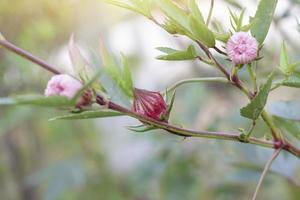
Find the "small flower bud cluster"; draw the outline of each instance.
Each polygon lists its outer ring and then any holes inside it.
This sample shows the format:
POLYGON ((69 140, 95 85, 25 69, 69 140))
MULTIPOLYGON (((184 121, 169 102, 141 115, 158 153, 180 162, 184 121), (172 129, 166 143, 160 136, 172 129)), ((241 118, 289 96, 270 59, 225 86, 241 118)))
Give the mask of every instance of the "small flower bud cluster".
MULTIPOLYGON (((83 86, 83 84, 78 80, 69 75, 65 74, 60 74, 52 77, 49 81, 45 90, 45 96, 63 96, 69 98, 67 99, 72 99, 83 86)), ((77 107, 88 105, 89 105, 92 98, 92 92, 88 90, 83 92, 83 94, 80 98, 77 103, 77 107)))
POLYGON ((227 52, 228 55, 234 64, 245 64, 249 63, 254 60, 257 56, 258 52, 258 43, 254 37, 245 32, 236 32, 238 33, 234 33, 228 41, 226 46, 227 52))

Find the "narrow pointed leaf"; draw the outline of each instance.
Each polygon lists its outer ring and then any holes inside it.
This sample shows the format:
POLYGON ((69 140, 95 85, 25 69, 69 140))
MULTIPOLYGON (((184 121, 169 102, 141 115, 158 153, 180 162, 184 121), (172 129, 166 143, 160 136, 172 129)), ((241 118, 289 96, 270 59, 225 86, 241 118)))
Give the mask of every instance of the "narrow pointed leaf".
POLYGON ((47 97, 40 95, 26 95, 24 96, 20 96, 12 98, 0 98, 0 105, 30 105, 48 107, 64 107, 73 106, 75 105, 74 101, 62 96, 53 96, 47 97))
POLYGON ((188 21, 188 17, 187 13, 180 8, 176 5, 170 0, 156 0, 156 3, 165 14, 174 22, 179 26, 186 31, 190 30, 189 29, 188 21))
POLYGON ((116 6, 127 9, 140 14, 145 15, 144 12, 137 8, 126 3, 120 1, 114 0, 105 0, 105 2, 110 4, 116 6))
POLYGON ((108 110, 94 110, 92 111, 87 111, 76 114, 69 114, 61 116, 59 116, 49 119, 49 121, 62 120, 69 120, 84 119, 99 118, 114 117, 118 116, 122 116, 125 114, 117 112, 108 110))
POLYGON ((189 0, 188 5, 189 8, 192 14, 195 18, 195 19, 201 21, 199 22, 205 23, 205 21, 201 12, 196 2, 196 0, 189 0))
POLYGON ((122 55, 123 74, 123 85, 125 86, 123 86, 125 90, 127 95, 131 97, 133 96, 133 84, 132 77, 128 61, 124 55, 122 55))
POLYGON ((157 129, 156 127, 143 125, 139 125, 137 126, 128 126, 127 129, 135 132, 146 132, 148 131, 157 129))
POLYGON ((185 51, 182 51, 169 48, 163 47, 156 48, 159 50, 167 54, 168 55, 163 55, 156 57, 157 59, 162 60, 176 61, 181 60, 189 60, 194 59, 197 55, 197 53, 194 47, 195 46, 190 45, 185 51))
POLYGON ((190 28, 192 31, 193 35, 196 39, 197 40, 202 43, 208 47, 214 47, 215 45, 215 37, 212 31, 209 30, 206 24, 202 23, 201 22, 196 20, 193 16, 189 16, 189 24, 190 28))
POLYGON ((264 41, 266 37, 270 27, 275 11, 275 10, 278 0, 260 0, 254 19, 253 25, 251 28, 251 32, 252 36, 254 36, 261 45, 264 41))
POLYGON ((73 34, 70 38, 68 46, 70 59, 72 64, 72 66, 76 76, 81 78, 81 79, 85 81, 88 79, 91 72, 91 68, 88 63, 87 61, 82 55, 79 49, 75 44, 74 40, 74 36, 73 34))

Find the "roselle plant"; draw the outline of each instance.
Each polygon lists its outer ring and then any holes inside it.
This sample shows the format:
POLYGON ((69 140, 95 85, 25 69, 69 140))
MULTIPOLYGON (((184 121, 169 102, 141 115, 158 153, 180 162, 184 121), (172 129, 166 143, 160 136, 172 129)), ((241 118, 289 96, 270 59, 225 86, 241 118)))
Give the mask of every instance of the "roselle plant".
MULTIPOLYGON (((282 86, 300 88, 299 74, 296 70, 300 62, 291 62, 284 42, 282 42, 278 67, 279 74, 269 70, 269 75, 261 80, 262 84, 258 84, 255 67, 264 57, 261 51, 272 21, 278 0, 260 0, 255 15, 245 24, 244 10, 240 13, 235 13, 229 9, 231 27, 226 27, 227 31, 217 27, 212 28, 211 23, 213 9, 215 2, 211 0, 208 17, 204 18, 196 0, 188 0, 186 4, 178 3, 168 0, 131 0, 127 1, 115 0, 105 0, 110 4, 128 9, 144 16, 172 35, 187 37, 190 41, 190 45, 186 49, 178 50, 166 47, 157 48, 163 55, 156 58, 163 61, 197 60, 214 68, 220 72, 220 77, 203 77, 181 80, 163 91, 150 91, 145 88, 136 88, 132 80, 130 68, 126 57, 121 55, 119 60, 108 51, 103 41, 99 40, 101 67, 97 66, 83 56, 75 44, 73 35, 69 43, 69 53, 74 71, 73 75, 60 73, 56 68, 7 41, 2 35, 0 39, 0 45, 4 48, 25 58, 37 64, 54 75, 45 87, 45 94, 0 99, 0 105, 33 105, 66 109, 67 114, 50 119, 53 120, 65 120, 112 117, 126 115, 138 119, 141 123, 136 126, 127 126, 131 130, 137 132, 144 132, 155 129, 161 129, 168 133, 186 137, 198 137, 212 139, 227 140, 261 146, 274 149, 274 153, 265 167, 252 199, 256 199, 258 191, 266 174, 275 158, 283 151, 300 158, 300 150, 295 143, 291 142, 289 132, 281 127, 284 120, 300 120, 296 117, 288 114, 280 114, 273 110, 269 113, 265 108, 269 93, 282 86), (169 119, 172 112, 173 104, 176 99, 176 89, 182 85, 189 83, 198 83, 215 82, 235 87, 249 99, 249 103, 240 109, 240 116, 253 121, 250 130, 246 130, 236 127, 238 131, 234 132, 221 131, 217 132, 187 129, 173 124, 169 119), (270 134, 263 138, 252 137, 252 133, 256 126, 256 122, 260 117, 268 127, 270 134), (112 98, 113 92, 104 80, 108 80, 115 87, 126 97, 127 104, 119 104, 112 98), (239 71, 246 67, 251 83, 247 84, 239 75, 239 71), (231 69, 225 66, 224 62, 230 63, 231 69), (250 88, 246 85, 254 86, 250 88)), ((292 110, 294 104, 278 103, 279 109, 292 110)))

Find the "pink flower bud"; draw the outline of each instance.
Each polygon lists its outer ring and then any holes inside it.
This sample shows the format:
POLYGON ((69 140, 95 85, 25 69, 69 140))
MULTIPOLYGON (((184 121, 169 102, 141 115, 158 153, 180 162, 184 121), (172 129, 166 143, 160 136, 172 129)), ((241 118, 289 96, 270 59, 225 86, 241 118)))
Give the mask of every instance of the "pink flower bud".
MULTIPOLYGON (((45 96, 64 96, 70 99, 72 99, 83 86, 83 84, 78 80, 69 75, 65 74, 59 74, 61 75, 56 75, 51 78, 47 85, 45 92, 45 96)), ((78 107, 90 105, 92 97, 92 91, 90 90, 85 90, 82 95, 78 101, 76 106, 78 107)))
POLYGON ((132 110, 140 114, 151 118, 157 120, 161 121, 164 114, 166 114, 167 110, 167 105, 162 96, 159 92, 154 92, 135 88, 134 91, 134 97, 133 106, 132 110))
POLYGON ((234 64, 246 64, 252 61, 257 57, 258 49, 258 43, 254 37, 245 32, 238 32, 233 34, 229 40, 228 40, 226 48, 227 50, 227 54, 234 64))
POLYGON ((66 74, 59 74, 61 75, 56 75, 52 77, 48 83, 45 91, 45 95, 48 96, 64 96, 70 99, 74 97, 76 94, 82 87, 83 86, 81 82, 74 78, 66 74))

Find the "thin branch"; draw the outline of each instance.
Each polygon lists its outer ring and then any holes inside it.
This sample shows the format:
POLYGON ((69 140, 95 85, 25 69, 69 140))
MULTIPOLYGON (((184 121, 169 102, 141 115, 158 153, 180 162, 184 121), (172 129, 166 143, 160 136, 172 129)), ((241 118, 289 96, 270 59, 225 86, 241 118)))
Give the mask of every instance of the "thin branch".
POLYGON ((273 154, 272 155, 271 159, 267 162, 265 166, 261 176, 257 185, 255 191, 253 195, 252 200, 256 200, 258 192, 267 173, 271 166, 273 162, 277 157, 281 151, 282 150, 280 147, 279 149, 275 150, 273 154))
POLYGON ((0 45, 8 50, 13 52, 25 58, 47 70, 55 74, 59 74, 61 73, 52 66, 46 62, 42 60, 41 59, 36 57, 11 43, 6 40, 0 40, 0 45))
POLYGON ((231 82, 226 79, 227 78, 221 77, 205 77, 201 78, 194 78, 181 80, 176 83, 170 87, 168 88, 166 92, 169 92, 174 90, 178 87, 185 84, 192 83, 208 82, 225 83, 229 83, 231 82))
POLYGON ((209 58, 213 60, 215 64, 216 67, 225 75, 228 80, 230 80, 230 73, 218 62, 206 46, 205 46, 200 42, 197 41, 197 43, 199 46, 205 53, 208 57, 209 58))
MULTIPOLYGON (((112 102, 107 102, 104 97, 97 95, 97 103, 101 105, 106 105, 109 109, 121 112, 148 124, 154 125, 158 128, 168 131, 170 133, 186 137, 199 137, 217 139, 223 140, 227 140, 251 144, 269 148, 276 148, 277 143, 257 138, 253 137, 249 137, 248 140, 241 140, 239 133, 220 132, 200 131, 193 130, 181 128, 167 123, 155 120, 145 116, 140 115, 119 105, 112 102)), ((0 45, 13 52, 35 63, 45 69, 55 74, 61 73, 52 66, 48 64, 44 61, 17 47, 8 42, 9 41, 0 40, 0 45)), ((300 158, 300 149, 297 148, 292 144, 287 141, 286 140, 282 148, 287 151, 299 158, 300 158)), ((211 57, 212 56, 209 51, 207 51, 211 57)))

